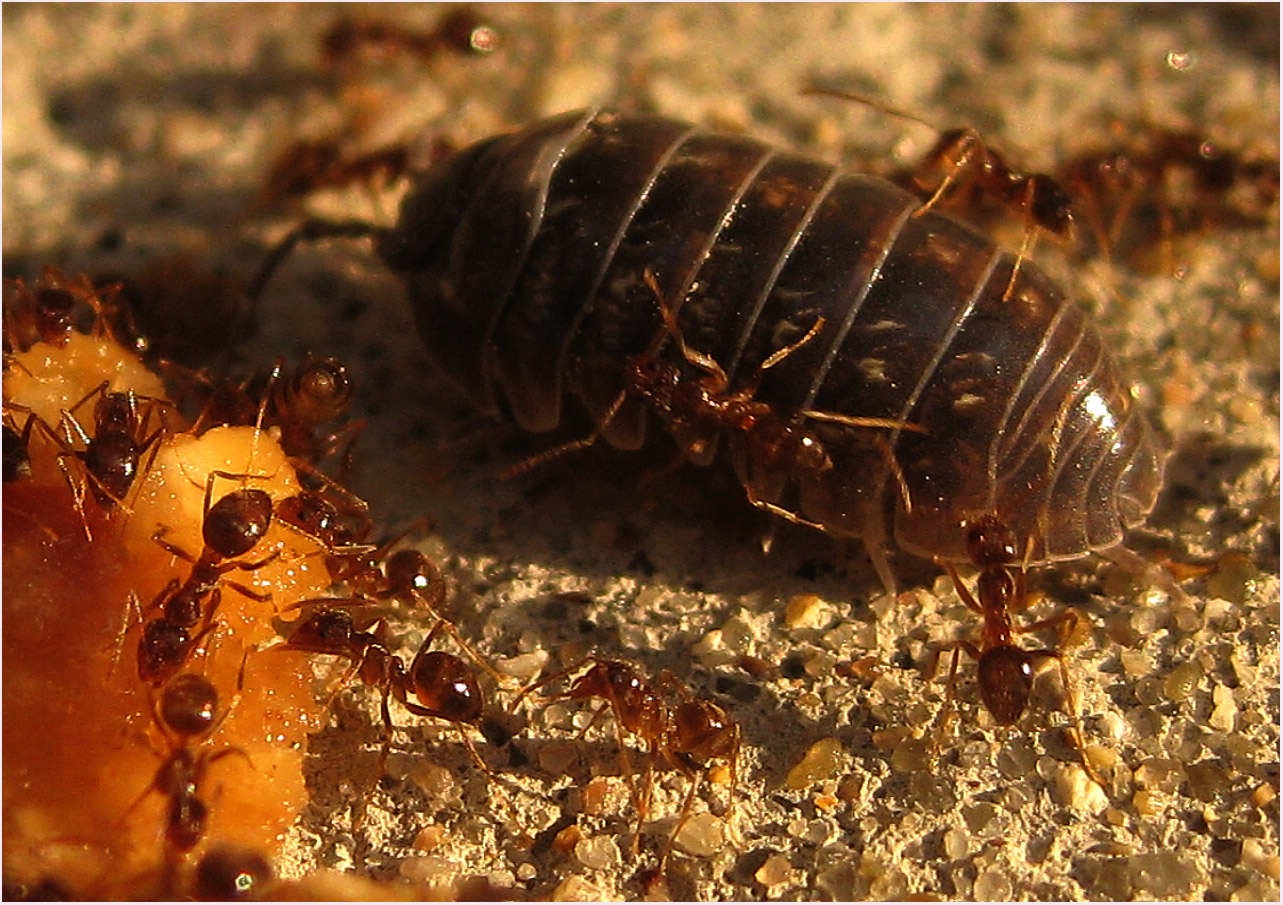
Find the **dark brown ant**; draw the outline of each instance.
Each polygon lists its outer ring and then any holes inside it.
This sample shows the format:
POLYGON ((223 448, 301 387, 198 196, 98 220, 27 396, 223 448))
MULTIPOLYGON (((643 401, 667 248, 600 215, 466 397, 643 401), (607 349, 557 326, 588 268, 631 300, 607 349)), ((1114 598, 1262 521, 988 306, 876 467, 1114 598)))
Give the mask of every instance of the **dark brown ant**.
POLYGON ((238 380, 215 380, 204 373, 169 364, 166 370, 185 387, 185 395, 197 397, 202 407, 191 430, 198 434, 214 426, 256 424, 264 428, 275 428, 279 433, 279 442, 286 455, 313 468, 307 469, 309 477, 317 477, 313 469, 332 455, 342 453, 340 473, 350 468, 352 446, 366 424, 363 419, 340 421, 351 406, 353 397, 351 380, 345 366, 333 357, 309 356, 294 371, 287 371, 283 359, 278 359, 267 375, 256 375, 238 380))
POLYGON ((368 598, 350 598, 325 598, 301 601, 293 606, 311 611, 289 629, 288 639, 279 649, 333 655, 346 659, 352 664, 339 686, 340 690, 353 675, 366 685, 380 688, 383 741, 376 767, 376 777, 382 775, 390 752, 394 728, 388 701, 393 698, 415 715, 445 720, 453 724, 471 757, 489 779, 492 773, 463 728, 470 725, 481 733, 485 699, 473 669, 453 654, 430 649, 440 634, 446 631, 475 662, 494 672, 459 636, 451 623, 439 616, 407 669, 401 658, 391 652, 384 633, 385 621, 379 617, 363 629, 347 609, 369 607, 368 598))
POLYGON ((58 463, 73 493, 73 503, 80 514, 88 540, 93 540, 84 506, 87 487, 102 508, 109 511, 118 506, 126 507, 125 499, 139 475, 148 469, 159 448, 159 443, 169 432, 162 413, 160 426, 147 435, 147 423, 151 414, 169 403, 152 397, 141 397, 131 392, 107 392, 108 383, 104 381, 71 408, 63 412, 62 425, 65 432, 83 447, 73 449, 63 442, 64 450, 58 454, 58 463), (97 395, 98 399, 93 411, 94 432, 91 437, 75 416, 76 411, 97 395), (78 459, 83 465, 84 479, 78 483, 65 465, 68 458, 78 459), (149 450, 151 454, 144 466, 143 461, 149 450), (140 400, 145 401, 145 411, 140 406, 140 400))
MULTIPOLYGON (((244 595, 260 601, 270 600, 270 594, 260 594, 240 584, 223 579, 223 575, 231 570, 254 571, 277 557, 279 550, 256 562, 236 561, 252 550, 266 534, 272 518, 272 500, 265 491, 243 487, 230 492, 211 505, 213 485, 217 477, 236 479, 250 476, 212 472, 207 482, 202 521, 203 548, 198 558, 163 539, 166 528, 160 528, 152 537, 162 548, 193 565, 186 580, 172 579, 148 606, 149 611, 161 610, 162 615, 145 623, 137 654, 139 678, 155 686, 161 685, 182 666, 199 643, 214 627, 213 618, 221 600, 220 584, 227 584, 244 595)), ((138 609, 137 597, 130 593, 131 608, 138 609)))
POLYGON ((1026 711, 1033 686, 1036 665, 1049 659, 1057 660, 1074 723, 1074 740, 1088 774, 1099 785, 1104 786, 1088 758, 1082 732, 1078 706, 1064 655, 1057 649, 1026 650, 1014 643, 1014 636, 1067 624, 1071 632, 1079 617, 1070 609, 1049 618, 1019 627, 1013 627, 1011 615, 1027 608, 1029 601, 1024 568, 1014 568, 1019 558, 1016 540, 1009 528, 995 515, 988 514, 965 523, 967 553, 979 570, 974 597, 950 562, 940 562, 950 576, 963 603, 983 618, 979 645, 967 640, 957 640, 936 651, 933 665, 944 651, 953 650, 944 704, 938 721, 937 744, 942 737, 953 709, 957 671, 961 652, 965 650, 977 663, 977 680, 983 704, 999 725, 1014 726, 1026 711))
POLYGON ((141 352, 147 345, 137 334, 128 310, 116 300, 122 288, 119 282, 97 289, 86 275, 72 277, 49 265, 35 285, 29 285, 21 278, 5 281, 4 321, 4 350, 6 354, 26 351, 39 342, 62 347, 84 323, 83 313, 87 308, 92 317, 88 332, 94 336, 105 336, 141 352), (128 341, 122 341, 123 334, 128 334, 128 341))
POLYGON ((161 794, 168 801, 164 830, 167 869, 171 876, 182 856, 189 852, 204 838, 208 817, 208 805, 199 790, 209 766, 226 757, 235 754, 248 758, 243 750, 230 747, 215 751, 205 748, 196 752, 197 744, 211 736, 230 711, 230 707, 219 716, 218 692, 209 680, 195 673, 183 673, 169 679, 153 706, 154 722, 166 741, 168 750, 149 787, 130 810, 153 792, 161 794))
POLYGON ((342 418, 351 406, 353 395, 352 384, 346 368, 334 358, 310 356, 291 375, 282 376, 282 362, 278 361, 268 379, 270 399, 266 424, 280 429, 279 442, 288 456, 316 465, 343 449, 341 475, 350 469, 352 445, 365 427, 364 419, 349 420, 337 427, 325 429, 342 418))
POLYGON ((262 898, 264 887, 274 879, 274 873, 270 864, 264 856, 255 850, 221 844, 210 848, 199 860, 196 868, 193 895, 199 901, 249 901, 262 898))
POLYGON ((1173 243, 1181 236, 1203 232, 1213 228, 1258 228, 1266 223, 1268 212, 1277 202, 1279 190, 1279 160, 1266 157, 1254 159, 1219 146, 1195 131, 1151 128, 1124 139, 1113 147, 1092 149, 1070 157, 1058 169, 1058 177, 1070 189, 1091 225, 1098 252, 1108 259, 1120 249, 1135 267, 1156 245, 1162 252, 1160 264, 1171 272, 1176 272, 1173 243))
POLYGON ((609 710, 614 714, 621 766, 638 818, 638 830, 633 840, 634 853, 650 808, 654 767, 661 758, 687 778, 689 786, 680 815, 662 851, 654 877, 662 876, 676 837, 689 817, 701 775, 707 775, 709 760, 727 759, 731 773, 731 798, 733 807, 740 740, 739 726, 719 704, 696 697, 668 671, 663 671, 655 682, 648 682, 631 663, 591 656, 524 688, 511 705, 512 710, 529 693, 573 674, 587 664, 592 664, 553 700, 589 700, 597 697, 603 701, 580 734, 581 739, 609 710), (647 760, 642 787, 637 789, 624 732, 637 736, 647 747, 647 760), (674 705, 669 699, 674 693, 679 699, 674 705))

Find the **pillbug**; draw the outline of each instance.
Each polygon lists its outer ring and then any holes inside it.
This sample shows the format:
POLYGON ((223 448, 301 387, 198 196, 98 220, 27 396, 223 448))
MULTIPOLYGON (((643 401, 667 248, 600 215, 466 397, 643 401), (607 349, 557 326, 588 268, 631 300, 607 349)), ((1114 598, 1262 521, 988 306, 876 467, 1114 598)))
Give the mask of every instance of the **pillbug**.
MULTIPOLYGON (((628 385, 629 361, 664 356, 692 383, 722 372, 721 397, 746 396, 823 453, 807 461, 797 450, 779 459, 779 444, 747 442, 752 433, 722 431, 753 503, 836 535, 861 538, 886 586, 894 586, 884 549, 889 541, 917 556, 967 563, 962 524, 976 513, 991 513, 1012 529, 1033 565, 1121 547, 1124 532, 1146 518, 1161 484, 1164 454, 1096 330, 1039 268, 889 182, 780 150, 750 137, 715 133, 674 119, 591 110, 566 113, 472 145, 421 175, 405 198, 396 227, 382 228, 358 221, 303 223, 273 250, 249 287, 252 300, 298 241, 371 236, 384 263, 404 281, 429 355, 481 410, 511 415, 526 431, 548 431, 562 421, 563 398, 575 399, 598 424, 594 435, 623 450, 641 447, 654 406, 628 385)), ((687 457, 704 464, 713 457, 713 442, 683 445, 687 457)))

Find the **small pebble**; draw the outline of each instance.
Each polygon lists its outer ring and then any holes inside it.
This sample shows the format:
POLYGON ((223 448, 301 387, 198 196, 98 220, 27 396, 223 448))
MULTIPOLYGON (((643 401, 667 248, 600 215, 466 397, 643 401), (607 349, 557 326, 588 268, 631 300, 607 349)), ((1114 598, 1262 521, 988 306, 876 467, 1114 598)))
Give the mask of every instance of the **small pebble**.
POLYGON ((978 901, 988 901, 992 902, 1009 901, 1012 895, 1012 885, 1004 873, 998 870, 984 870, 978 874, 973 887, 973 897, 978 901))
POLYGON ((1233 696, 1232 690, 1223 685, 1218 684, 1214 687, 1212 695, 1213 709, 1208 719, 1208 726, 1217 731, 1228 733, 1234 731, 1238 708, 1233 696))
POLYGON ((571 875, 563 880, 553 891, 551 901, 590 902, 597 902, 604 901, 603 892, 583 878, 577 875, 571 875))
POLYGON ((427 852, 431 851, 437 847, 443 842, 447 835, 445 828, 437 824, 430 824, 422 829, 416 836, 414 842, 414 847, 420 851, 427 852))
POLYGON ((1168 699, 1174 701, 1182 701, 1187 699, 1194 693, 1203 676, 1202 666, 1195 660, 1190 660, 1174 668, 1165 679, 1163 685, 1165 694, 1168 699))
POLYGON ((786 856, 780 853, 775 853, 767 858, 754 875, 755 880, 765 886, 770 887, 791 881, 792 875, 792 868, 786 856))
POLYGON ((893 769, 905 772, 919 771, 927 769, 933 764, 935 759, 930 741, 925 738, 907 738, 894 749, 891 760, 893 769))
POLYGON ((943 839, 943 846, 946 854, 950 859, 957 860, 964 858, 969 849, 969 839, 967 834, 960 829, 952 828, 945 833, 943 839))
POLYGON ((446 858, 433 855, 408 858, 401 863, 399 870, 404 878, 413 882, 426 885, 439 885, 454 881, 458 875, 458 868, 446 858))
POLYGON ((566 742, 550 742, 539 749, 538 757, 541 769, 552 775, 564 775, 570 766, 578 760, 578 751, 573 744, 566 742))
MULTIPOLYGON (((1065 764, 1056 771, 1054 778, 1058 800, 1075 810, 1082 812, 1098 813, 1106 808, 1109 804, 1108 796, 1087 773, 1085 769, 1076 764, 1065 764)), ((977 893, 979 898, 993 900, 992 896, 981 896, 977 893)))
POLYGON ((1158 791, 1168 794, 1174 794, 1186 777, 1185 769, 1179 761, 1166 758, 1149 758, 1136 769, 1134 776, 1136 782, 1142 789, 1158 791))
POLYGON ((575 844, 574 851, 575 856, 585 867, 595 870, 607 870, 617 867, 620 862, 620 853, 617 843, 611 836, 588 836, 582 838, 575 844))
POLYGON ((574 851, 579 842, 584 837, 577 824, 571 824, 558 832, 552 843, 552 847, 563 854, 568 854, 574 851))
POLYGON ((818 629, 830 621, 824 599, 814 593, 800 593, 792 596, 787 603, 784 612, 784 623, 790 629, 799 629, 803 628, 818 629))
POLYGON ((674 843, 676 847, 695 857, 708 857, 724 848, 724 825, 721 819, 708 812, 692 814, 677 836, 674 843))
POLYGON ((837 738, 829 737, 820 740, 811 745, 800 761, 790 771, 786 779, 787 787, 794 790, 801 790, 807 788, 813 784, 833 777, 838 769, 842 744, 837 738))

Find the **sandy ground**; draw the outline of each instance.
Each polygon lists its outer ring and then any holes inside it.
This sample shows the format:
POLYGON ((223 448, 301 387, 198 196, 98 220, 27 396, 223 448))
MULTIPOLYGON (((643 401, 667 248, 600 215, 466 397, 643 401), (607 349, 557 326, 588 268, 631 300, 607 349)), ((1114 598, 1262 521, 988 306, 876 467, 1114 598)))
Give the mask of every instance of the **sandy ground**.
MULTIPOLYGON (((974 621, 930 564, 896 558, 905 593, 887 599, 859 551, 801 529, 781 531, 770 556, 760 554, 761 522, 726 469, 643 478, 654 461, 597 450, 507 483, 497 473, 554 442, 479 420, 425 362, 399 290, 358 244, 300 253, 269 292, 245 357, 257 364, 310 350, 341 356, 356 372, 368 420, 353 484, 390 529, 427 513, 436 527, 424 546, 448 567, 459 628, 483 653, 518 672, 586 650, 636 660, 648 674, 668 668, 731 710, 744 735, 732 832, 722 832, 728 786, 701 793, 670 870, 670 895, 683 898, 1278 899, 1278 229, 1217 231, 1195 245, 1185 279, 1047 261, 1097 319, 1174 450, 1166 491, 1135 549, 1200 563, 1235 552, 1213 576, 1188 582, 1184 603, 1096 559, 1038 573, 1036 583, 1090 620, 1088 638, 1069 653, 1089 741, 1113 753, 1104 794, 1078 784, 1050 669, 1046 700, 1010 738, 979 717, 971 669, 964 659, 960 712, 938 758, 922 752, 945 692, 923 676, 932 645, 971 632, 974 621), (790 772, 817 741, 829 754, 802 788, 790 787, 790 772), (800 595, 817 595, 803 615, 785 605, 800 595), (878 668, 853 675, 841 666, 869 658, 878 668), (756 677, 739 666, 746 655, 764 666, 756 677)), ((269 162, 290 142, 355 124, 365 148, 419 133, 461 144, 566 108, 606 102, 741 131, 863 168, 907 162, 931 145, 932 131, 856 106, 797 96, 807 79, 873 95, 940 125, 971 124, 1037 170, 1108 136, 1110 126, 1197 128, 1229 146, 1278 155, 1278 15, 1276 6, 516 6, 486 7, 502 34, 502 50, 488 57, 393 62, 341 80, 318 67, 317 41, 341 6, 146 5, 4 6, 4 262, 7 276, 48 264, 128 275, 173 252, 239 282, 301 213, 392 219, 397 193, 320 192, 302 208, 255 209, 269 162), (1192 67, 1165 66, 1168 52, 1191 53, 1192 67)), ((349 833, 350 801, 373 765, 374 696, 360 689, 339 698, 333 728, 314 739, 308 764, 315 795, 279 861, 287 874, 327 865, 396 883, 481 878, 493 895, 638 898, 636 871, 661 845, 686 788, 678 773, 661 781, 640 862, 628 852, 633 828, 611 730, 574 741, 576 707, 523 711, 508 747, 478 746, 496 774, 489 788, 452 731, 399 713, 398 745, 359 839, 349 833)), ((441 8, 361 5, 361 12, 430 27, 441 8)), ((409 650, 425 626, 404 624, 409 650)))

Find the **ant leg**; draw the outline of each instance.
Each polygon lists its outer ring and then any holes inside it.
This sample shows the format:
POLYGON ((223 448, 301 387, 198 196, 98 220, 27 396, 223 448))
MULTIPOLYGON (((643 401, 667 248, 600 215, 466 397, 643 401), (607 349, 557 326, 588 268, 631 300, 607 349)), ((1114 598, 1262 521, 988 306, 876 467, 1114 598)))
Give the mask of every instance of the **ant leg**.
MULTIPOLYGON (((979 614, 984 615, 984 609, 975 598, 965 585, 953 564, 949 562, 936 559, 937 564, 946 570, 950 576, 959 597, 968 608, 979 614)), ((978 654, 973 654, 978 660, 978 654)))
POLYGON ((524 688, 512 702, 509 707, 508 713, 515 713, 516 706, 526 695, 563 678, 573 673, 587 663, 592 661, 592 657, 584 657, 570 666, 524 688))
POLYGON ((452 622, 434 613, 437 617, 437 621, 420 648, 427 651, 440 630, 444 630, 454 641, 473 661, 499 683, 504 680, 504 676, 474 650, 461 636, 452 622))
POLYGON ((956 678, 961 651, 965 649, 973 659, 979 660, 981 653, 971 642, 963 640, 954 642, 949 646, 937 652, 936 663, 938 665, 938 653, 951 648, 953 652, 949 675, 947 683, 945 700, 938 718, 935 734, 935 747, 939 748, 949 721, 954 711, 956 678))
POLYGON ((680 815, 661 852, 656 871, 659 876, 663 874, 676 839, 681 830, 688 820, 692 809, 696 792, 698 788, 701 776, 693 771, 683 769, 682 772, 687 776, 688 784, 688 791, 684 798, 680 815))
POLYGON ((1074 685, 1071 680, 1065 657, 1059 651, 1053 650, 1030 651, 1030 656, 1055 659, 1058 663, 1070 710, 1074 728, 1073 735, 1075 747, 1077 748, 1085 770, 1089 777, 1102 789, 1106 788, 1105 783, 1093 766, 1088 755, 1081 723, 1080 709, 1074 685))
MULTIPOLYGON (((108 674, 108 679, 112 676, 123 654, 123 649, 128 632, 137 624, 141 624, 145 620, 135 591, 129 590, 122 620, 122 626, 116 637, 112 659, 108 674), (131 620, 131 613, 136 618, 131 620)), ((169 596, 180 583, 178 578, 173 578, 160 593, 156 599, 162 599, 169 596)), ((156 604, 154 600, 150 607, 155 608, 156 604)))

